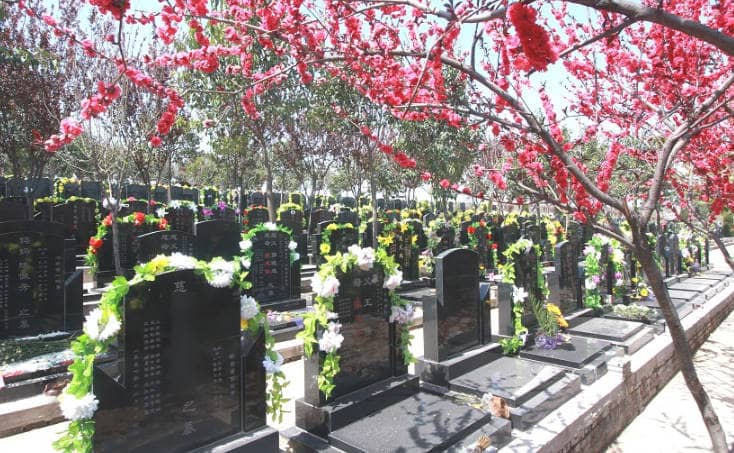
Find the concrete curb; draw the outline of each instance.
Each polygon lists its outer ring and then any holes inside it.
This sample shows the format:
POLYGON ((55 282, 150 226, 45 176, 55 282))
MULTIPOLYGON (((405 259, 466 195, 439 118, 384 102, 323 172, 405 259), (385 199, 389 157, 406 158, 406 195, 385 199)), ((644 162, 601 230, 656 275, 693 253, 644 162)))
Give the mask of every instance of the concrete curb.
MULTIPOLYGON (((590 386, 585 386, 584 391, 554 411, 529 431, 513 431, 514 440, 499 452, 537 452, 541 453, 592 452, 604 451, 679 370, 674 354, 674 348, 667 330, 631 356, 625 356, 609 364, 609 372, 590 386)), ((730 285, 688 316, 682 322, 693 350, 697 350, 709 336, 734 309, 734 285, 730 285)))

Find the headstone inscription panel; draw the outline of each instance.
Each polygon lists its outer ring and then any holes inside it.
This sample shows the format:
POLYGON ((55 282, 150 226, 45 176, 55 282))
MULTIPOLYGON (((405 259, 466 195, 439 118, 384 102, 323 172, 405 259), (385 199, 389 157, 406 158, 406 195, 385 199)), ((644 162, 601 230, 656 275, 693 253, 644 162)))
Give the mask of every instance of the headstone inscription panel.
POLYGON ((438 362, 443 361, 452 356, 480 344, 482 326, 481 320, 479 290, 479 276, 478 272, 479 260, 478 254, 468 249, 450 249, 440 254, 436 259, 436 296, 424 298, 424 354, 427 359, 438 362))
POLYGON ((27 201, 25 197, 9 197, 0 199, 0 221, 24 220, 28 219, 28 212, 27 201))
POLYGON ((25 336, 65 329, 64 260, 64 247, 63 226, 58 223, 30 221, 0 223, 0 338, 12 336, 25 336))
POLYGON ((124 322, 119 338, 118 361, 95 368, 93 385, 100 402, 95 418, 94 450, 98 452, 113 451, 185 451, 206 445, 221 438, 240 432, 242 424, 240 376, 242 372, 241 342, 239 320, 240 298, 237 290, 230 288, 214 288, 192 270, 180 270, 159 275, 155 281, 132 285, 124 302, 124 322))
POLYGON ((148 200, 150 197, 150 190, 147 186, 140 184, 127 184, 124 188, 124 194, 125 198, 132 197, 139 200, 148 200))
POLYGON ((249 229, 261 224, 265 223, 269 221, 269 214, 266 208, 257 207, 251 209, 247 211, 247 215, 245 221, 244 219, 246 229, 249 229))
MULTIPOLYGON (((342 324, 341 333, 345 337, 339 350, 341 371, 334 379, 334 388, 330 400, 360 389, 366 386, 406 372, 399 352, 394 325, 389 322, 390 306, 387 290, 383 288, 383 273, 379 270, 362 271, 358 269, 338 276, 340 282, 339 291, 334 300, 334 312, 338 314, 338 322, 342 324)), ((304 360, 305 384, 304 401, 318 407, 328 401, 318 389, 315 377, 319 374, 319 367, 324 355, 315 347, 315 353, 304 360)))
POLYGON ((562 241, 556 245, 554 261, 555 267, 555 275, 550 278, 558 278, 558 288, 557 295, 552 295, 558 302, 563 313, 567 313, 575 310, 581 308, 579 303, 581 299, 580 290, 577 274, 577 263, 578 258, 575 254, 575 247, 568 241, 562 241))
POLYGON ((230 260, 236 255, 240 254, 239 245, 241 238, 240 226, 236 223, 217 220, 197 222, 195 226, 196 233, 194 249, 194 255, 197 259, 204 260, 210 260, 215 257, 221 257, 226 260, 230 260))
POLYGON ((77 243, 77 249, 79 253, 83 253, 87 246, 89 238, 96 233, 97 225, 96 215, 97 207, 96 201, 90 200, 75 199, 54 207, 54 217, 55 221, 64 223, 67 237, 73 237, 77 243))
POLYGON ((288 247, 290 240, 288 233, 277 231, 260 231, 252 239, 252 246, 253 254, 250 275, 252 279, 253 287, 248 291, 261 305, 289 298, 291 294, 290 252, 288 247))
POLYGON ((175 208, 169 207, 166 212, 165 216, 171 229, 189 233, 194 233, 195 214, 194 210, 182 206, 175 208))
POLYGON ((157 231, 140 235, 136 239, 134 243, 136 260, 140 263, 144 263, 149 261, 159 254, 168 255, 175 253, 180 253, 189 256, 194 256, 194 250, 195 236, 192 234, 174 230, 168 230, 166 231, 157 231))
POLYGON ((90 198, 97 201, 101 201, 103 192, 101 183, 97 181, 82 181, 80 190, 81 192, 81 196, 85 198, 90 198))

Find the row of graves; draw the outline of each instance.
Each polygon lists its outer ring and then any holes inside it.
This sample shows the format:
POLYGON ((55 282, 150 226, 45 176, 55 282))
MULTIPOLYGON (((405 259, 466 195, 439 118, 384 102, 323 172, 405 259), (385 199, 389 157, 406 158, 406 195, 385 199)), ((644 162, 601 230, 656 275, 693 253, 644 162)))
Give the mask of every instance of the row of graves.
MULTIPOLYGON (((319 267, 313 278, 314 306, 301 320, 305 354, 302 398, 295 401, 296 426, 281 433, 296 451, 440 451, 508 442, 513 429, 527 429, 606 371, 606 362, 617 353, 633 353, 653 337, 654 315, 641 320, 610 307, 637 299, 639 304, 655 302, 645 296, 639 268, 612 243, 580 226, 570 226, 566 239, 554 245, 550 267, 541 244, 531 238, 533 227, 522 228, 518 239, 499 228, 494 235, 490 219, 479 219, 466 226, 467 248, 455 248, 455 241, 434 238, 419 218, 382 224, 375 249, 357 245, 367 234, 347 220, 320 224, 319 267), (415 304, 398 296, 399 291, 412 290, 419 277, 420 250, 438 246, 433 264, 434 293, 422 296, 424 352, 417 360, 415 376, 407 372, 411 357, 409 326, 415 304), (497 310, 488 305, 486 269, 496 269, 497 310)), ((73 423, 56 446, 73 450, 89 446, 96 451, 277 451, 279 434, 266 424, 266 414, 280 414, 286 377, 269 324, 268 310, 291 310, 302 306, 294 269, 300 258, 290 227, 267 222, 255 223, 243 234, 240 222, 225 219, 195 222, 195 205, 170 203, 165 211, 122 218, 118 225, 127 255, 127 279, 115 279, 82 324, 80 310, 74 324, 39 325, 47 318, 45 308, 67 298, 58 276, 66 273, 67 240, 61 223, 24 220, 1 224, 3 257, 0 263, 1 299, 8 308, 18 300, 35 309, 30 315, 35 331, 4 330, 3 337, 13 341, 35 335, 38 342, 51 328, 70 332, 76 343, 61 367, 73 359, 72 377, 60 397, 61 411, 73 423)), ((657 240, 663 265, 671 268, 670 292, 688 304, 711 296, 723 286, 726 275, 709 271, 682 280, 683 262, 690 274, 706 269, 706 247, 670 226, 657 240)), ((4 367, 0 399, 26 394, 42 370, 10 376, 4 367)), ((105 270, 109 227, 103 218, 95 239, 97 273, 105 270)), ((18 308, 5 309, 5 317, 18 319, 18 308)), ((68 322, 73 309, 64 307, 63 322, 68 322)))

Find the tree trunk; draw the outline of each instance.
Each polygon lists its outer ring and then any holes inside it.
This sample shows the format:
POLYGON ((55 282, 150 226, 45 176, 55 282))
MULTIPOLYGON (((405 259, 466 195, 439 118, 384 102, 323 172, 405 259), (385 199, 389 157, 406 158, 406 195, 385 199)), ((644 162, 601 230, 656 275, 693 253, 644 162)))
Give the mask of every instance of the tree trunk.
POLYGON ((728 251, 725 245, 719 236, 715 234, 708 235, 712 238, 719 248, 727 264, 734 272, 734 260, 728 251))
POLYGON ((268 150, 263 153, 265 157, 266 179, 266 194, 267 208, 270 222, 276 222, 276 214, 274 206, 273 193, 273 177, 272 164, 268 150))
POLYGON ((660 305, 673 342, 676 357, 687 386, 699 409, 713 445, 713 451, 717 453, 727 453, 728 450, 724 431, 711 403, 710 399, 699 379, 692 360, 692 352, 685 331, 675 310, 664 283, 662 274, 653 257, 652 251, 648 245, 644 234, 638 231, 635 235, 635 253, 650 284, 652 290, 660 305))

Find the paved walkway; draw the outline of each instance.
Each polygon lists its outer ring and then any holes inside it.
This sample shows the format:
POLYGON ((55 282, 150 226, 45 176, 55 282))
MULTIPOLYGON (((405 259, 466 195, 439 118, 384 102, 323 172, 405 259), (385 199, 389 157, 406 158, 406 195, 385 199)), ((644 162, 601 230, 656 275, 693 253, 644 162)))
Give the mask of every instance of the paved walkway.
MULTIPOLYGON (((697 407, 687 387, 681 374, 677 373, 673 378, 647 406, 639 416, 628 426, 608 449, 606 453, 671 453, 676 452, 687 453, 712 451, 710 439, 697 407)), ((713 403, 714 408, 724 427, 730 448, 734 453, 734 311, 722 323, 705 342, 694 356, 694 363, 700 378, 713 403)), ((721 254, 715 251, 712 255, 712 263, 717 267, 725 268, 721 254)), ((727 247, 731 251, 734 247, 727 247)))

